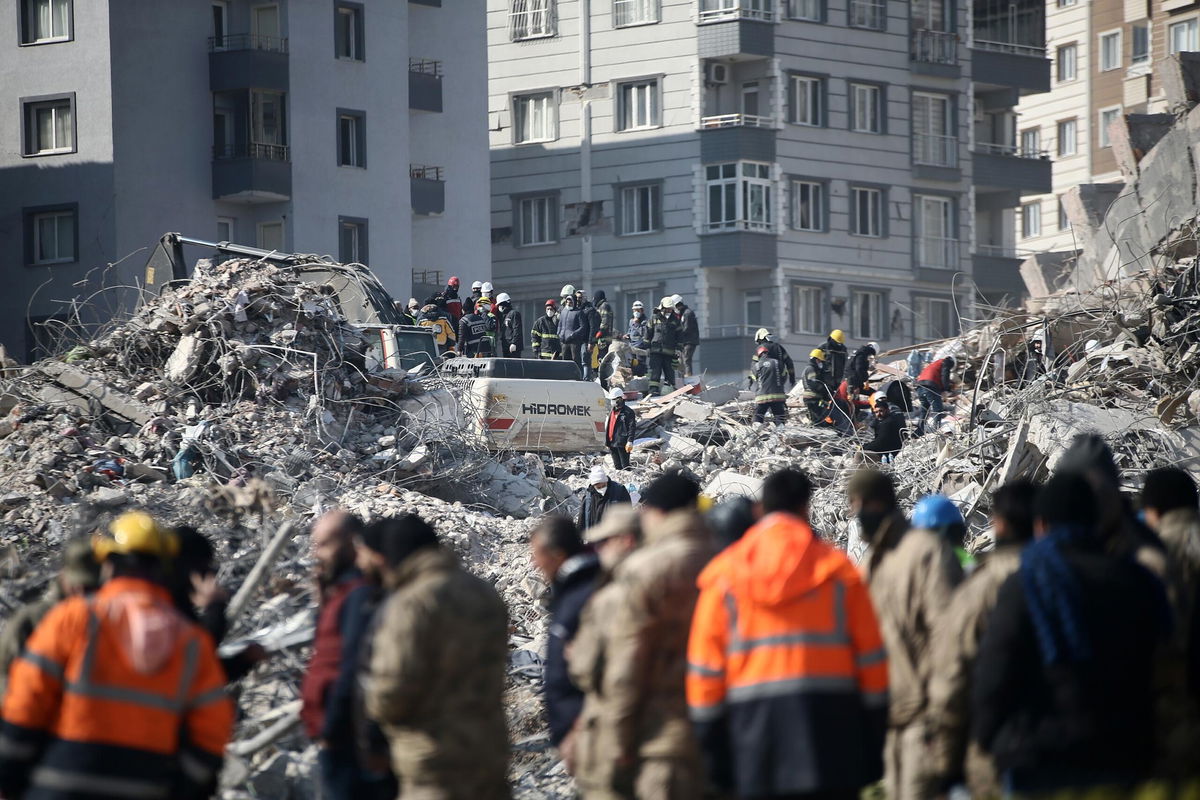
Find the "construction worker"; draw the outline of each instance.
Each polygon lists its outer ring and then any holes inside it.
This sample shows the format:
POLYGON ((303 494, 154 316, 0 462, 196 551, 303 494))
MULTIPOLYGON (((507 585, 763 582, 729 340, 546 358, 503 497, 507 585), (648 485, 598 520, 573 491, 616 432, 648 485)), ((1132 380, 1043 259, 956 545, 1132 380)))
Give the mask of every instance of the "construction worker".
POLYGON ((868 386, 868 382, 873 366, 875 357, 879 350, 879 345, 875 342, 870 342, 855 351, 848 363, 845 374, 845 379, 850 387, 856 393, 868 386))
POLYGON ((835 329, 829 334, 825 343, 822 347, 826 354, 827 366, 836 386, 843 380, 847 361, 848 353, 845 343, 845 333, 839 329, 835 329))
POLYGON ((934 417, 931 423, 936 431, 945 410, 944 396, 954 391, 952 372, 955 366, 955 360, 951 355, 931 362, 922 369, 917 379, 917 392, 920 405, 916 435, 920 436, 925 434, 927 418, 932 411, 934 417))
POLYGON ((582 310, 576 307, 577 303, 572 285, 563 286, 558 334, 562 349, 562 358, 579 365, 582 378, 585 374, 583 364, 588 341, 588 328, 586 316, 582 310))
POLYGON ((615 316, 612 306, 607 299, 604 290, 596 290, 594 297, 594 309, 596 313, 597 328, 592 333, 593 344, 596 348, 596 362, 603 361, 614 337, 615 321, 615 316))
POLYGON ((694 353, 700 341, 698 321, 695 312, 684 303, 682 296, 675 294, 672 298, 675 312, 679 319, 680 327, 679 343, 680 347, 680 359, 682 376, 685 380, 694 374, 694 353))
POLYGON ((464 315, 472 312, 483 295, 482 288, 484 284, 480 281, 474 281, 471 286, 471 291, 469 296, 463 301, 463 311, 464 315))
MULTIPOLYGON (((796 376, 794 364, 786 349, 779 343, 767 328, 759 328, 755 335, 755 352, 752 358, 752 365, 758 361, 757 348, 765 344, 768 348, 770 356, 780 363, 782 371, 788 382, 785 389, 796 383, 796 376)), ((749 385, 753 385, 754 375, 752 366, 749 376, 749 385)))
POLYGON ((675 383, 673 363, 677 356, 679 325, 669 297, 663 297, 655 311, 654 319, 650 322, 647 333, 649 341, 649 395, 662 395, 664 385, 673 391, 675 383))
POLYGON ((831 405, 835 391, 833 380, 826 363, 826 353, 818 348, 810 351, 810 360, 802 375, 803 387, 802 398, 809 415, 809 419, 812 424, 822 424, 831 413, 831 405))
POLYGON ((1042 341, 1038 339, 1033 339, 1020 351, 1015 356, 1013 362, 1018 387, 1023 388, 1047 373, 1044 359, 1042 341))
POLYGON ((448 280, 446 286, 441 292, 426 299, 422 307, 432 304, 447 312, 453 325, 456 325, 463 314, 463 305, 458 294, 460 283, 458 276, 451 276, 448 280))
POLYGON ((889 658, 864 580, 845 554, 812 531, 808 516, 813 487, 806 474, 786 469, 764 480, 761 504, 764 517, 709 563, 699 577, 700 595, 692 620, 688 648, 687 702, 711 782, 724 793, 741 798, 858 798, 860 789, 878 780, 882 772, 881 754, 886 725, 889 658))
POLYGON ((770 357, 768 347, 762 344, 757 350, 758 360, 754 367, 757 386, 755 400, 754 423, 764 423, 767 412, 771 413, 775 425, 782 425, 786 421, 787 413, 785 401, 787 396, 783 389, 783 381, 780 364, 776 359, 770 357))
POLYGON ((496 319, 491 313, 490 304, 481 300, 472 312, 464 316, 459 322, 458 335, 459 356, 471 358, 482 358, 494 356, 494 338, 496 330, 496 319))
POLYGON ((213 791, 234 722, 234 705, 225 693, 225 679, 211 637, 176 611, 166 584, 179 541, 144 511, 122 513, 93 544, 106 581, 93 597, 70 596, 47 613, 12 666, 3 706, 0 757, 0 796, 44 800, 116 800, 128 798, 208 798, 213 791))
POLYGON ((522 358, 524 340, 523 319, 520 311, 512 307, 510 295, 502 292, 496 296, 496 306, 498 314, 498 330, 499 346, 497 355, 506 358, 522 358))
POLYGON ((609 391, 608 398, 612 404, 605 428, 606 445, 611 455, 615 470, 623 470, 629 467, 629 454, 632 448, 631 441, 634 434, 636 419, 633 411, 625 403, 624 390, 618 386, 609 391))
POLYGON ((457 339, 454 324, 449 313, 435 304, 430 303, 422 308, 417 321, 418 325, 432 330, 434 338, 439 354, 454 349, 457 339))
POLYGON ((530 338, 534 358, 545 359, 556 359, 560 357, 561 347, 558 331, 559 318, 557 302, 553 299, 548 299, 545 304, 545 313, 537 319, 532 327, 530 338))

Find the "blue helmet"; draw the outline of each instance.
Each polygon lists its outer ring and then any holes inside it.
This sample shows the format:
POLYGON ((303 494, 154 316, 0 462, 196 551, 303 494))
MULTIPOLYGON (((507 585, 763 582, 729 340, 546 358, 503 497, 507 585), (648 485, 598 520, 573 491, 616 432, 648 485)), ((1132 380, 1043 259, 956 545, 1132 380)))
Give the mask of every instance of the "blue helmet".
POLYGON ((911 521, 914 527, 932 530, 939 530, 954 525, 964 525, 964 520, 957 506, 946 496, 939 494, 925 496, 915 505, 911 521))

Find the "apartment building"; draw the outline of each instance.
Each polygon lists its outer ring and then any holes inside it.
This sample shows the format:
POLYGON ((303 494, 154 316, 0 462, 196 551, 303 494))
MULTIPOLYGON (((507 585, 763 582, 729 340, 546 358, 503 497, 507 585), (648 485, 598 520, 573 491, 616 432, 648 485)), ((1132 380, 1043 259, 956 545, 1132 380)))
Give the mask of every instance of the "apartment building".
POLYGON ((1011 222, 1021 192, 1049 187, 1049 161, 1023 158, 1010 130, 988 116, 1012 110, 1020 93, 1049 88, 1041 32, 993 18, 985 38, 972 35, 977 3, 875 0, 489 0, 493 271, 497 285, 526 302, 527 318, 566 283, 605 290, 624 316, 634 299, 650 304, 666 294, 681 293, 701 320, 700 363, 710 372, 728 374, 743 368, 752 331, 766 325, 801 357, 833 328, 845 329, 854 345, 875 339, 888 348, 950 335, 979 293, 995 298, 1019 286, 1011 222), (988 226, 982 249, 975 239, 979 225, 988 226))
POLYGON ((8 110, 0 122, 0 255, 10 289, 1 301, 0 339, 18 358, 36 349, 40 321, 63 315, 66 301, 138 280, 150 246, 165 232, 282 250, 325 254, 370 265, 395 295, 408 298, 414 271, 486 276, 489 271, 486 107, 486 16, 441 7, 441 0, 267 0, 193 0, 165 3, 142 0, 0 0, 0 93, 8 110))

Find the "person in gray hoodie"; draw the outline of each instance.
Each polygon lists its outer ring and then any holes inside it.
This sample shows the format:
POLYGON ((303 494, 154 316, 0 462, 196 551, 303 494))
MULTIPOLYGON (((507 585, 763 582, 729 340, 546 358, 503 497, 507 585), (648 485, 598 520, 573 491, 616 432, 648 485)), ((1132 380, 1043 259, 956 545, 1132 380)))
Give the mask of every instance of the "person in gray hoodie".
POLYGON ((584 312, 576 306, 576 300, 572 297, 563 297, 560 315, 558 333, 562 350, 562 359, 575 362, 583 368, 583 355, 586 351, 587 339, 587 321, 584 312))

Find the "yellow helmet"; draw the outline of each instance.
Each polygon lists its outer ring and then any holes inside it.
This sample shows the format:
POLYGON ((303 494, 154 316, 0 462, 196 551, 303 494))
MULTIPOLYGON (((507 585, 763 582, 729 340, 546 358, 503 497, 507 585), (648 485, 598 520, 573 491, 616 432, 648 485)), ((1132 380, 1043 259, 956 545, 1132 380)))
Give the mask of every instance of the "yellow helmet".
POLYGON ((823 361, 825 360, 826 356, 825 352, 819 348, 814 348, 810 353, 810 358, 814 358, 823 361))
POLYGON ((835 329, 829 334, 829 338, 833 341, 841 344, 845 344, 845 335, 843 331, 839 329, 835 329))
POLYGON ((93 549, 98 559, 103 561, 113 554, 126 554, 135 553, 163 557, 173 557, 179 553, 179 539, 173 532, 160 526, 151 515, 143 511, 130 511, 119 516, 110 525, 107 535, 100 534, 93 538, 93 549))
POLYGON ((767 328, 763 327, 758 329, 755 334, 755 341, 760 342, 766 340, 770 334, 767 328))

